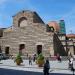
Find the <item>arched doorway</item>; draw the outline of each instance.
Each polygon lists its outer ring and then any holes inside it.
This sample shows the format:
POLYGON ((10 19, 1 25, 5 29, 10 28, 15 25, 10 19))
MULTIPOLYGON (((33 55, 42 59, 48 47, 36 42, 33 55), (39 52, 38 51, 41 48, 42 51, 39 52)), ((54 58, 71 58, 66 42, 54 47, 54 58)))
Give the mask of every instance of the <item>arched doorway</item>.
POLYGON ((19 54, 23 55, 22 54, 22 50, 25 48, 25 44, 20 44, 19 47, 19 54))
POLYGON ((8 55, 9 53, 9 47, 5 47, 5 54, 8 55))
POLYGON ((42 45, 37 45, 37 54, 40 55, 38 54, 42 53, 42 45))

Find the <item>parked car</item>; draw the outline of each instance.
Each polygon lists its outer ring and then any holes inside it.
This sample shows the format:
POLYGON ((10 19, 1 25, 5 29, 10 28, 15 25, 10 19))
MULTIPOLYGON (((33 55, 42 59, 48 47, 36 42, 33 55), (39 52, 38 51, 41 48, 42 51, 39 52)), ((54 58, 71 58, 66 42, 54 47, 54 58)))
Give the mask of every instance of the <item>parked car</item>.
POLYGON ((4 60, 9 59, 9 56, 4 54, 5 53, 0 53, 0 60, 4 60))

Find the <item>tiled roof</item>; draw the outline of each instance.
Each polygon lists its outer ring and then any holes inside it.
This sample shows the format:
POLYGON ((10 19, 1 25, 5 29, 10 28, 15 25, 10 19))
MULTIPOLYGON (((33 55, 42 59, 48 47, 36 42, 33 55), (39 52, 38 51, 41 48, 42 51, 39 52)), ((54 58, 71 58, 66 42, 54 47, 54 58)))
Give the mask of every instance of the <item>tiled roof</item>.
POLYGON ((59 31, 60 29, 60 28, 59 24, 55 21, 52 21, 48 23, 48 25, 53 27, 55 31, 59 31))
POLYGON ((75 34, 67 34, 66 36, 69 38, 75 38, 75 34))

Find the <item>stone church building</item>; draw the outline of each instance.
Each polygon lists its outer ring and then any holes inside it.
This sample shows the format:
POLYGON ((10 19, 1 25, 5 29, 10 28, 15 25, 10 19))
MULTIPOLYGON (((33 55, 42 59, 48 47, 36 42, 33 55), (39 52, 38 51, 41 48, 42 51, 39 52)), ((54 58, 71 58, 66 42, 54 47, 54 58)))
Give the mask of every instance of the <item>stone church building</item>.
POLYGON ((36 54, 43 53, 44 55, 48 54, 46 55, 54 55, 53 42, 53 35, 52 31, 51 33, 46 32, 46 26, 44 22, 42 20, 38 15, 36 12, 28 11, 28 10, 26 11, 22 11, 18 13, 14 16, 13 17, 13 25, 10 27, 6 29, 4 29, 3 36, 3 38, 2 36, 0 40, 1 45, 1 49, 2 49, 4 53, 9 54, 14 54, 12 55, 19 53, 23 54, 24 56, 27 52, 28 53, 31 55, 35 54, 36 52, 36 54))
MULTIPOLYGON (((11 27, 4 29, 3 30, 2 34, 0 33, 1 34, 0 41, 0 51, 6 54, 10 54, 14 55, 18 53, 23 54, 21 55, 26 55, 28 53, 30 55, 43 53, 44 56, 55 55, 58 53, 61 55, 65 55, 67 54, 66 51, 66 43, 65 45, 65 46, 64 48, 62 44, 59 40, 56 33, 54 33, 54 28, 52 27, 50 27, 49 31, 48 29, 48 25, 45 24, 42 20, 37 13, 32 11, 26 10, 27 11, 22 11, 13 16, 13 25, 11 27)), ((66 39, 66 35, 65 35, 61 37, 64 37, 64 40, 66 39)), ((66 42, 64 41, 65 44, 66 42)))

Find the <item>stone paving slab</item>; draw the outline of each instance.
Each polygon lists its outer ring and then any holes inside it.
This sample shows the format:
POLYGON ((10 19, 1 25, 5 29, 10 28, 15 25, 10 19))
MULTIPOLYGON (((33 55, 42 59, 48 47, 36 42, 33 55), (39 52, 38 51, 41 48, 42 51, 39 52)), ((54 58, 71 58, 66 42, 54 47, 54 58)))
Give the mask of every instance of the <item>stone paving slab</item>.
MULTIPOLYGON (((36 64, 37 63, 31 62, 34 64, 30 65, 29 64, 28 60, 24 60, 21 66, 17 66, 15 62, 14 64, 14 60, 10 59, 8 60, 4 60, 0 61, 0 68, 12 69, 17 70, 31 71, 38 72, 43 72, 43 67, 39 68, 36 64)), ((50 61, 50 65, 51 69, 50 68, 50 73, 61 73, 72 74, 72 70, 71 72, 68 68, 68 61, 64 61, 60 62, 56 61, 50 61)), ((74 62, 74 68, 75 66, 75 60, 74 62)))

